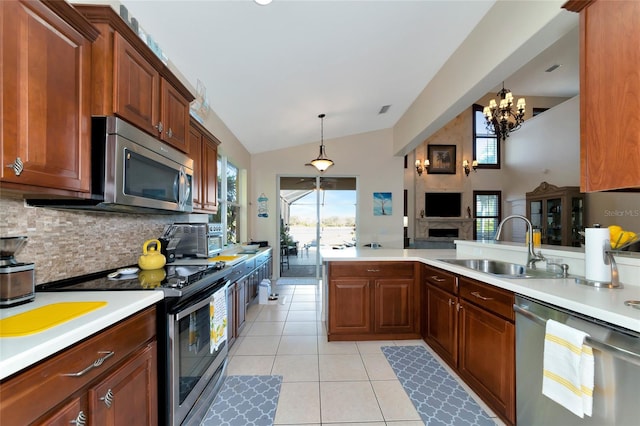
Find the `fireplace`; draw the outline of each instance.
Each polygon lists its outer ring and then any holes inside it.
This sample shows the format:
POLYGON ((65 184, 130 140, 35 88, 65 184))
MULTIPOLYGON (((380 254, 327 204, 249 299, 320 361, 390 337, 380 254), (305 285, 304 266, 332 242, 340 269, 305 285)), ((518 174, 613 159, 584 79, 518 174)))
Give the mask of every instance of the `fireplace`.
POLYGON ((416 248, 455 248, 453 241, 457 239, 468 240, 473 240, 473 218, 454 218, 441 217, 437 218, 416 218, 415 241, 416 248))
POLYGON ((439 229, 428 229, 428 238, 448 238, 457 239, 459 236, 459 228, 443 228, 439 229))

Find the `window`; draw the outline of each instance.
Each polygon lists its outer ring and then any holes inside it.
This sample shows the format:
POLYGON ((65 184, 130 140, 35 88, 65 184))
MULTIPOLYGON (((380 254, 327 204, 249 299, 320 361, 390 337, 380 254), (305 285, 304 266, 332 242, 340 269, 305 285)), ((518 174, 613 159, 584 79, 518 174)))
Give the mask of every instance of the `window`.
POLYGON ((483 106, 475 104, 473 106, 473 159, 478 161, 478 168, 491 168, 500 169, 500 145, 497 136, 486 128, 486 121, 483 112, 483 106))
POLYGON ((488 240, 493 239, 499 223, 501 219, 501 191, 473 191, 474 203, 474 235, 476 240, 488 240))
POLYGON ((238 185, 239 170, 236 166, 229 162, 226 157, 218 156, 217 168, 218 174, 217 178, 218 182, 218 213, 212 216, 211 222, 220 222, 226 230, 224 237, 224 244, 230 244, 239 243, 240 233, 239 224, 240 212, 239 183, 238 185))

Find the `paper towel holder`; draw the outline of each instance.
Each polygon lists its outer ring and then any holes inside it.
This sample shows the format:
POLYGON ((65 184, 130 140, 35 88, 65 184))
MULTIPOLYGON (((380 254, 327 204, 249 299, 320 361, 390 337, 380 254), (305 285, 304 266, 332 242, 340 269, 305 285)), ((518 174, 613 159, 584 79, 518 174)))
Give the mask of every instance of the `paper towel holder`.
POLYGON ((580 278, 576 278, 575 281, 578 284, 587 285, 599 288, 619 289, 624 287, 619 280, 619 275, 617 265, 612 251, 607 249, 603 246, 603 251, 604 265, 611 265, 611 282, 606 282, 594 281, 580 278))

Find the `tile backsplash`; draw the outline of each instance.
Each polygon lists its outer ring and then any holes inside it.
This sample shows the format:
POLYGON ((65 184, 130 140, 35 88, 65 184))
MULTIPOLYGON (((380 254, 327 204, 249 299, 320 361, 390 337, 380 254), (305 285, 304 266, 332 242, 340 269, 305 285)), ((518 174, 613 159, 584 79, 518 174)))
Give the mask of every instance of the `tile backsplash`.
POLYGON ((160 215, 109 213, 62 210, 26 206, 23 200, 4 197, 0 198, 0 237, 21 236, 28 236, 27 243, 17 257, 18 262, 35 262, 36 285, 44 283, 85 274, 136 264, 141 253, 143 243, 147 240, 159 237, 167 224, 180 221, 181 215, 160 215))

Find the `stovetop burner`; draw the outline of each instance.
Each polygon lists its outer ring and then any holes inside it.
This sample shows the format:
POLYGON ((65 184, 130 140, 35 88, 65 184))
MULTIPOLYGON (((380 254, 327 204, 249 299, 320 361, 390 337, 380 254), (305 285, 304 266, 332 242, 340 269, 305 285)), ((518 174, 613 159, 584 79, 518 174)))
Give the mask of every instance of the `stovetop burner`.
POLYGON ((222 278, 231 272, 231 268, 226 268, 225 261, 196 265, 176 265, 168 264, 163 269, 151 271, 147 270, 141 270, 136 274, 120 276, 112 279, 107 276, 110 271, 78 277, 40 285, 36 287, 36 291, 72 291, 127 290, 164 290, 168 296, 180 296, 182 290, 194 286, 207 278, 207 281, 214 281, 222 278))

